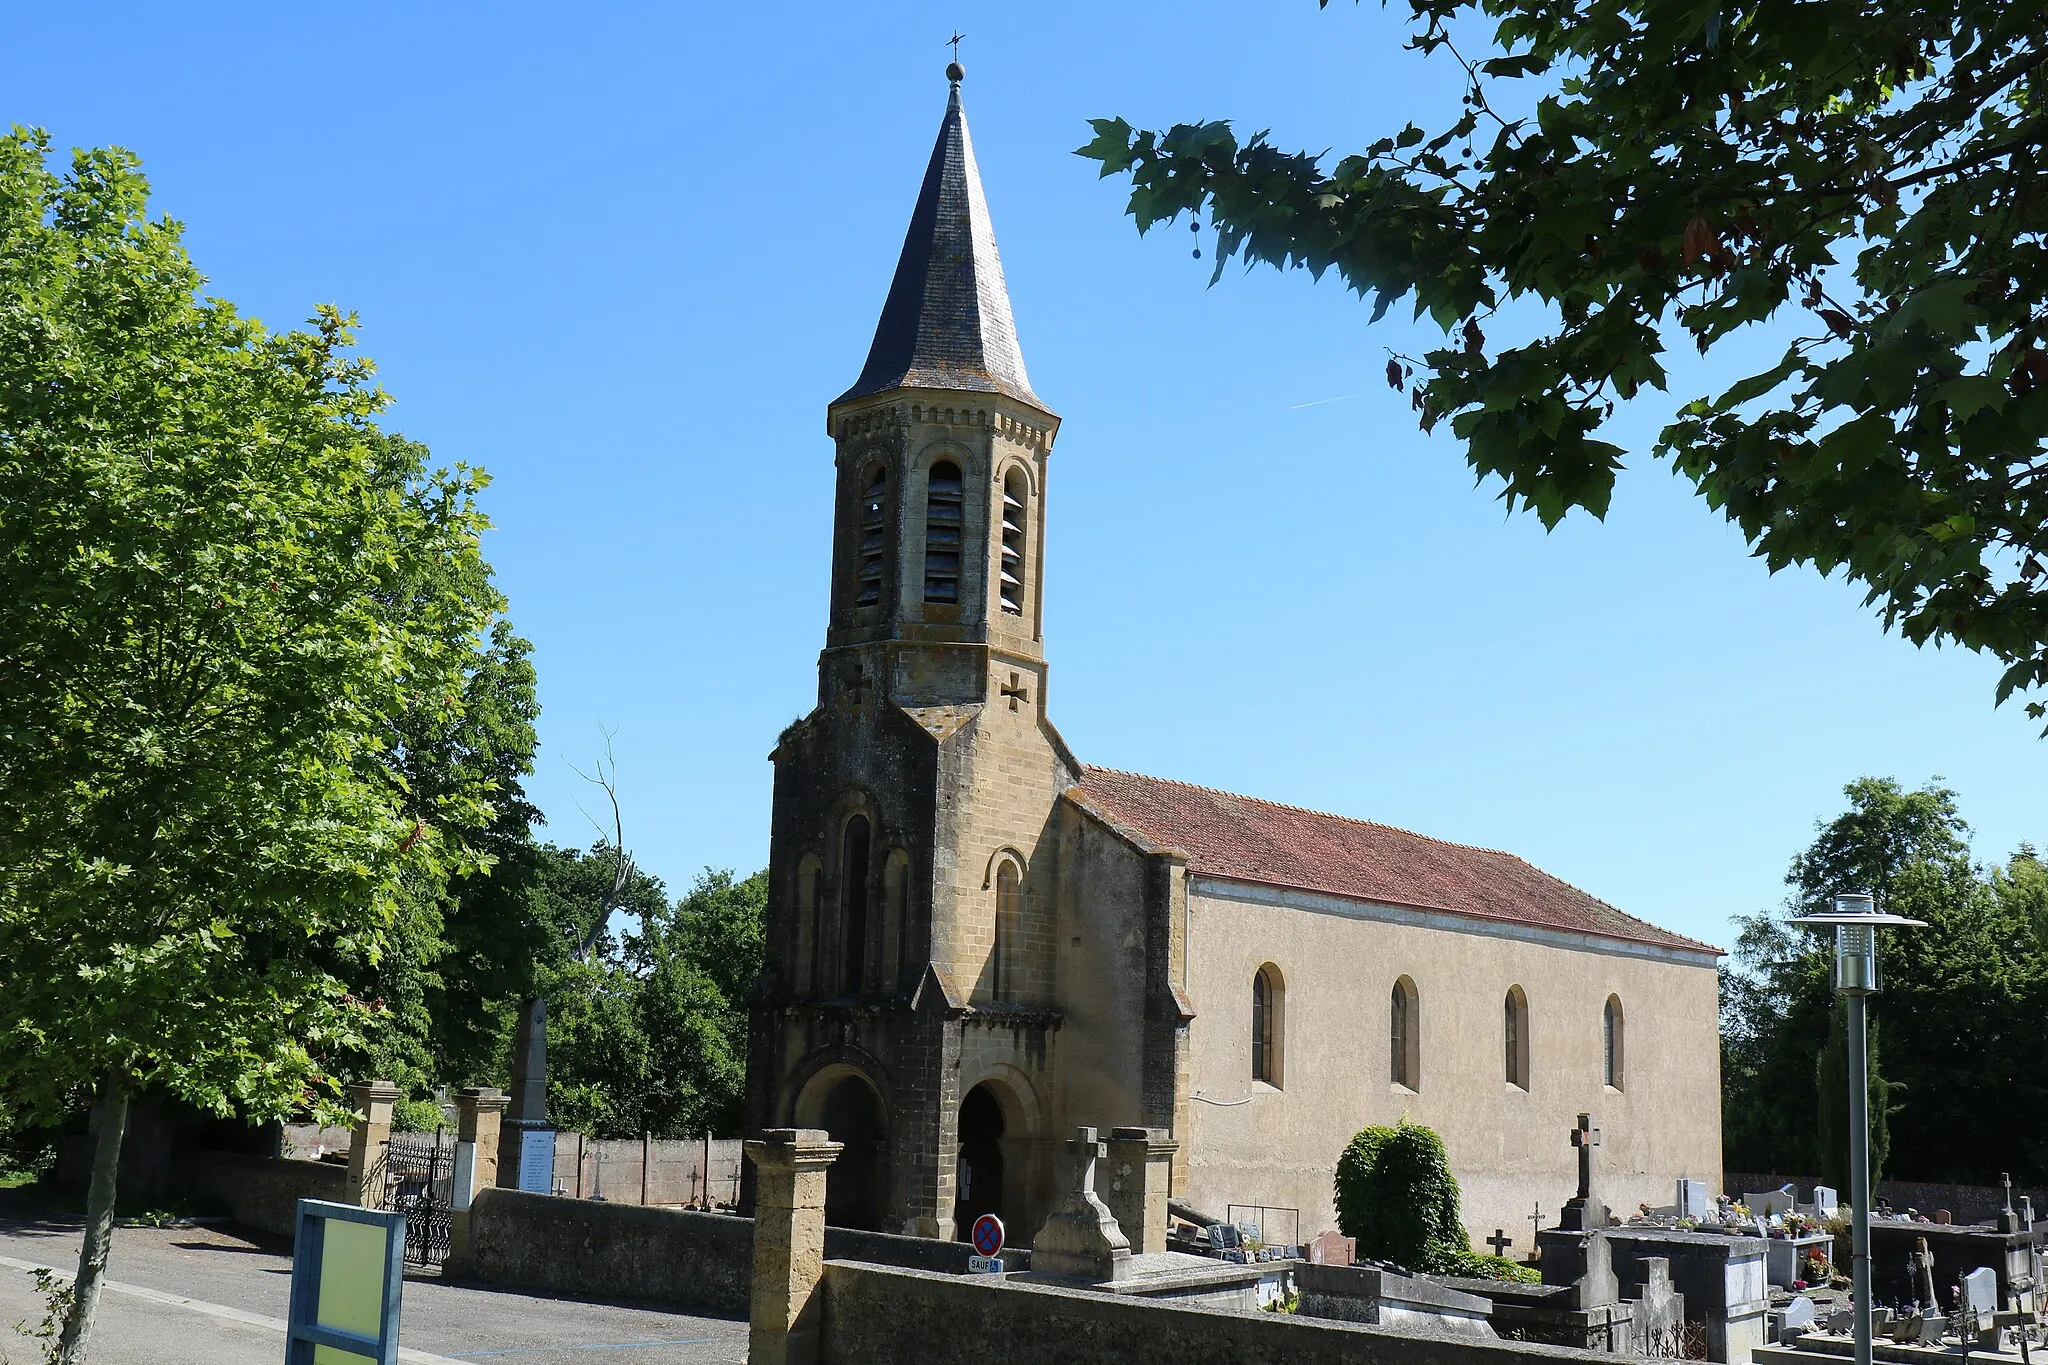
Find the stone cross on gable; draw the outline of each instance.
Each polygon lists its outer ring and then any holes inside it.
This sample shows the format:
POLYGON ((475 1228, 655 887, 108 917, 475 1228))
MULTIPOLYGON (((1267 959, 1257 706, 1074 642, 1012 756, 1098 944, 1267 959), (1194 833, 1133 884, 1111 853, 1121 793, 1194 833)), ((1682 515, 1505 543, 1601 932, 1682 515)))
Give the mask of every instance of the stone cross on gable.
POLYGON ((1578 1150, 1579 1182, 1576 1197, 1580 1200, 1589 1200, 1592 1196, 1593 1164, 1593 1148, 1601 1144, 1601 1134, 1599 1129, 1592 1127, 1589 1114, 1580 1113, 1577 1117, 1577 1124, 1570 1134, 1571 1143, 1578 1150))
POLYGON ((1076 1192, 1085 1194, 1093 1192, 1095 1163, 1097 1158, 1107 1158, 1107 1144, 1098 1140, 1096 1128, 1087 1126, 1076 1127, 1076 1136, 1067 1143, 1068 1147, 1076 1156, 1076 1192))

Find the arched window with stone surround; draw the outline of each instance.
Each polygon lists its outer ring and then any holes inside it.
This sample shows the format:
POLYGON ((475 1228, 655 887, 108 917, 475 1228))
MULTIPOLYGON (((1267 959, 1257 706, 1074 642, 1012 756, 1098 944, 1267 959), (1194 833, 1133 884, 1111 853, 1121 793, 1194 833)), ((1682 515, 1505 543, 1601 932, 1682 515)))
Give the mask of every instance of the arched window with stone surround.
POLYGON ((1004 479, 1002 498, 999 579, 1001 610, 1009 615, 1023 615, 1028 544, 1029 504, 1030 493, 1027 479, 1022 469, 1012 466, 1004 479))
POLYGON ((840 989, 849 994, 859 994, 863 987, 868 931, 869 870, 871 827, 865 815, 855 815, 846 824, 843 837, 841 867, 841 950, 840 989))
POLYGON ((943 459, 932 466, 928 474, 925 534, 924 602, 938 604, 958 604, 959 584, 963 535, 964 486, 959 466, 943 459))
POLYGON ((1526 1091, 1530 1088, 1529 1055, 1529 1024, 1527 998, 1522 988, 1517 985, 1509 988, 1504 1001, 1504 1072, 1506 1083, 1526 1091))
POLYGON ((800 860, 797 871, 796 940, 794 959, 791 965, 792 987, 799 998, 807 996, 813 988, 818 936, 822 909, 820 894, 821 861, 815 853, 807 853, 800 860))
POLYGON ((1282 1083, 1284 1056, 1284 982, 1278 968, 1269 962, 1258 969, 1252 982, 1252 1080, 1279 1088, 1282 1083))
POLYGON ((1617 995, 1609 995, 1603 1010, 1603 1036, 1604 1082, 1607 1087, 1617 1090, 1624 1089, 1624 1034, 1625 1024, 1622 1005, 1617 995))
POLYGON ((1412 979, 1404 975, 1393 984, 1390 1003, 1390 1078, 1393 1083, 1410 1090, 1419 1090, 1419 996, 1412 979))
POLYGON ((879 958, 881 963, 881 988, 893 996, 901 987, 903 944, 907 930, 910 871, 909 853, 897 847, 889 853, 885 861, 882 881, 883 913, 879 958))
POLYGON ((882 603, 887 578, 888 542, 888 477, 886 467, 876 463, 865 475, 865 488, 858 507, 855 607, 874 607, 882 603))
POLYGON ((1017 862, 1004 856, 998 864, 995 881, 993 968, 993 994, 999 1002, 1016 999, 1020 976, 1018 958, 1021 912, 1021 875, 1017 862))

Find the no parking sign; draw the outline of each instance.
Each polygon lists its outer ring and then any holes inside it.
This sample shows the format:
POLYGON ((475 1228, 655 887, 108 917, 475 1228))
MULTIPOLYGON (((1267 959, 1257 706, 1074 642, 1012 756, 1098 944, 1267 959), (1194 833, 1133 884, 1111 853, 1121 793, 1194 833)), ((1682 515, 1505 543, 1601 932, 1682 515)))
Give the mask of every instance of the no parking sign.
POLYGON ((1004 1226, 995 1214, 982 1214, 972 1225, 970 1239, 977 1253, 969 1258, 969 1270, 973 1273, 1003 1273, 1004 1267, 998 1256, 1004 1244, 1004 1226))

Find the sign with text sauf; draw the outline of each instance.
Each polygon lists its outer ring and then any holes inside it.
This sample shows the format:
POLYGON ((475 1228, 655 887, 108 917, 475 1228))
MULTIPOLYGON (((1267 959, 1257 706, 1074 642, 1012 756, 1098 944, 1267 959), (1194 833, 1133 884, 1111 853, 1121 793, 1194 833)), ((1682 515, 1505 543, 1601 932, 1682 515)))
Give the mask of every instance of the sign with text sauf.
POLYGON ((404 1245, 404 1215, 401 1211, 366 1209, 350 1205, 303 1199, 298 1203, 285 1365, 394 1365, 397 1360, 404 1245))
POLYGON ((999 1255, 1004 1244, 1005 1230, 1001 1220, 993 1214, 982 1214, 971 1227, 970 1240, 977 1254, 969 1258, 969 1269, 971 1273, 1003 1274, 1004 1267, 999 1255))

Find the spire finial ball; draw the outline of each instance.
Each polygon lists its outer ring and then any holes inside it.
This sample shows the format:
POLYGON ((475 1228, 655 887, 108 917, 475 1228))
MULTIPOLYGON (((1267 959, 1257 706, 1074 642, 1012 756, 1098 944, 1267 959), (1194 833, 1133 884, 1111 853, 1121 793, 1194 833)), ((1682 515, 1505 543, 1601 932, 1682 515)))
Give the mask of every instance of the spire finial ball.
POLYGON ((964 67, 955 60, 947 65, 945 74, 950 82, 957 84, 964 78, 964 67))

